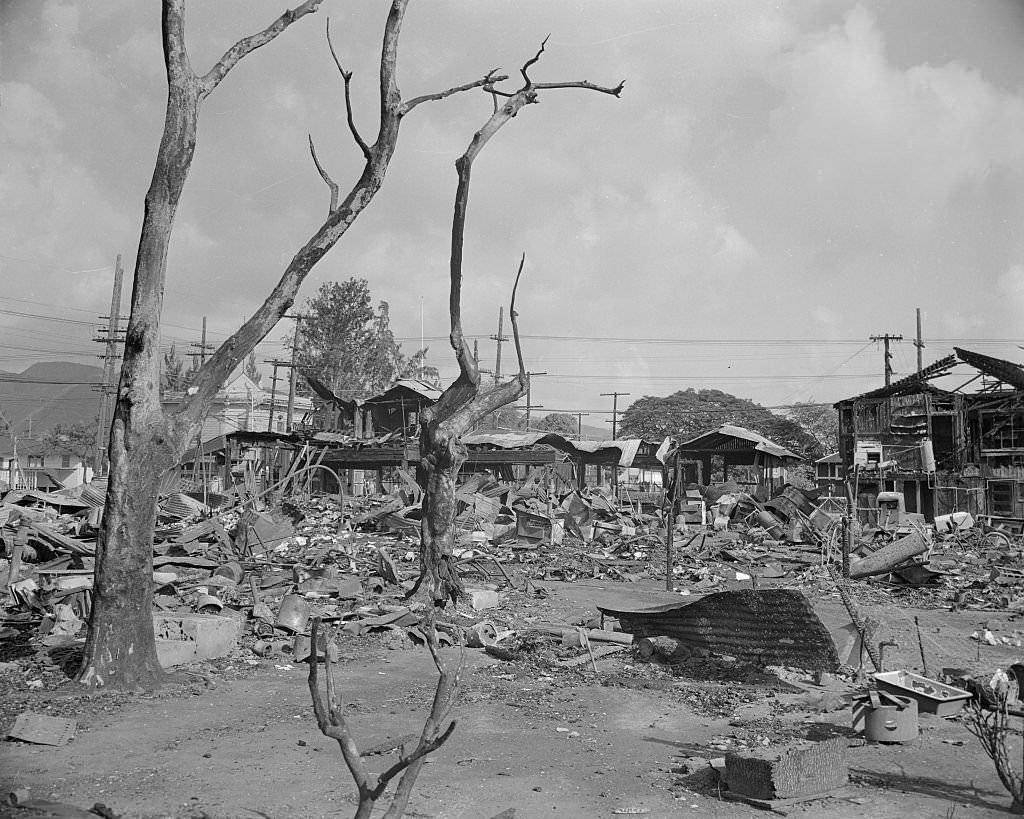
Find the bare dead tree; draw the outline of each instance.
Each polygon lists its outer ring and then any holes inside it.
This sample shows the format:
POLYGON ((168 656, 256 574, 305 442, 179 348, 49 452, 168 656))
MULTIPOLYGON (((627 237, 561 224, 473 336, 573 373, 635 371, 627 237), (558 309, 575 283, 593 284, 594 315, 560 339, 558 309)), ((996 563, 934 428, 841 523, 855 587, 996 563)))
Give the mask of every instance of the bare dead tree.
POLYGON ((337 741, 345 763, 357 786, 358 804, 354 819, 367 819, 393 779, 402 774, 383 819, 399 819, 403 816, 416 781, 426 757, 443 745, 455 730, 457 721, 449 719, 460 689, 462 671, 465 664, 465 651, 461 641, 459 662, 454 670, 447 667, 440 658, 436 631, 431 612, 428 616, 424 631, 427 646, 439 675, 430 710, 416 746, 407 753, 403 747, 398 760, 380 774, 367 772, 351 729, 344 716, 343 704, 339 700, 331 666, 329 644, 324 652, 325 692, 321 692, 318 680, 318 651, 317 647, 320 618, 314 618, 311 623, 311 642, 308 681, 314 712, 319 729, 324 735, 337 741))
POLYGON ((1013 761, 1014 756, 1020 757, 1020 753, 1011 750, 1008 740, 1011 735, 1021 733, 1010 726, 1010 716, 1007 709, 1006 696, 997 694, 995 707, 989 710, 979 700, 972 700, 968 708, 968 713, 963 722, 964 726, 978 741, 985 753, 992 761, 1001 782, 1012 798, 1012 803, 1008 813, 1016 815, 1024 815, 1024 771, 1018 771, 1013 761))
POLYGON ((492 71, 478 80, 403 101, 396 79, 399 36, 408 0, 392 0, 383 35, 379 75, 379 127, 374 142, 367 142, 356 127, 349 89, 352 73, 343 69, 331 43, 331 51, 344 80, 347 119, 351 135, 366 161, 362 172, 344 198, 324 170, 309 142, 314 163, 332 192, 328 215, 294 256, 263 304, 200 368, 185 403, 171 413, 162 410, 159 391, 159 339, 168 250, 175 214, 195 150, 200 105, 243 58, 270 42, 297 21, 316 11, 323 0, 309 0, 287 11, 264 30, 236 42, 205 75, 194 73, 185 44, 184 0, 162 0, 162 38, 168 90, 164 128, 145 205, 137 255, 123 362, 109 442, 110 469, 106 503, 97 550, 93 604, 84 656, 78 679, 85 685, 127 688, 157 686, 163 677, 156 653, 152 617, 152 543, 156 512, 155 501, 161 476, 176 464, 195 435, 215 395, 228 376, 289 309, 304 278, 372 200, 382 184, 405 116, 419 105, 503 80, 492 71))
POLYGON ((528 72, 540 59, 545 49, 546 38, 537 53, 521 67, 522 86, 510 93, 497 89, 497 80, 484 86, 493 99, 493 113, 472 138, 466 151, 456 162, 458 178, 452 227, 450 265, 450 343, 459 365, 459 376, 442 394, 437 403, 423 412, 420 436, 421 459, 417 471, 417 479, 424 491, 421 524, 421 574, 414 592, 423 592, 437 607, 456 600, 464 590, 452 559, 456 533, 454 521, 456 513, 455 487, 458 473, 467 456, 461 437, 484 416, 514 401, 526 393, 529 378, 523 360, 515 301, 516 293, 526 256, 520 260, 510 302, 510 316, 519 368, 515 376, 506 382, 482 388, 478 364, 463 333, 461 300, 464 237, 472 166, 477 156, 490 139, 526 106, 538 102, 541 90, 579 88, 619 97, 625 83, 613 87, 599 86, 587 81, 535 83, 528 72))

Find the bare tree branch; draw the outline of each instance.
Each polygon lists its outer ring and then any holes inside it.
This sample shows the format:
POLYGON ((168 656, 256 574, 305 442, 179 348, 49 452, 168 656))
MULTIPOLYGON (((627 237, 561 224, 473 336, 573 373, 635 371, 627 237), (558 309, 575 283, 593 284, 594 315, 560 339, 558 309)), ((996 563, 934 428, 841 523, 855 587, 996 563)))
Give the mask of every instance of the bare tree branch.
MULTIPOLYGON (((525 253, 520 263, 512 293, 511 312, 519 369, 514 377, 489 389, 481 390, 478 365, 464 336, 461 309, 463 277, 463 251, 472 166, 475 159, 490 139, 525 106, 538 101, 538 89, 529 76, 529 69, 538 62, 545 49, 546 37, 539 50, 522 68, 523 87, 511 94, 498 91, 493 81, 482 86, 492 97, 493 111, 455 163, 458 177, 451 233, 449 308, 450 318, 450 343, 460 367, 459 377, 443 391, 436 403, 421 414, 420 462, 416 475, 423 491, 421 522, 421 573, 411 595, 425 586, 433 607, 443 607, 448 600, 457 601, 463 589, 452 555, 455 538, 455 477, 468 456, 461 437, 484 416, 524 395, 529 384, 521 347, 514 301, 525 260, 525 253)), ((608 88, 585 83, 547 83, 544 88, 577 87, 619 95, 623 86, 608 88)))
MULTIPOLYGON (((450 737, 456 726, 453 720, 444 731, 440 731, 440 725, 448 719, 461 686, 461 675, 465 665, 465 647, 460 635, 459 641, 460 655, 454 674, 441 662, 438 650, 434 613, 431 608, 428 615, 426 632, 427 644, 439 676, 432 705, 417 747, 405 762, 407 768, 397 787, 390 806, 382 819, 402 819, 410 796, 426 755, 440 747, 450 737)), ((383 783, 386 773, 389 779, 396 775, 390 771, 402 761, 380 776, 383 783)))
POLYGON ((380 121, 376 139, 369 151, 362 173, 349 192, 291 260, 269 296, 250 318, 209 357, 194 379, 195 391, 174 414, 173 425, 186 438, 231 371, 260 339, 264 338, 290 308, 301 284, 310 270, 340 238, 379 190, 396 147, 402 116, 402 101, 396 78, 396 69, 400 32, 408 0, 392 0, 383 35, 380 68, 380 121))
POLYGON ((515 300, 518 286, 525 262, 525 251, 522 255, 513 287, 510 304, 510 319, 512 324, 514 345, 516 350, 519 367, 520 376, 529 377, 525 367, 520 340, 518 321, 518 314, 515 308, 515 300))
POLYGON ((376 145, 379 145, 381 137, 384 133, 384 122, 394 122, 396 128, 401 119, 401 94, 397 84, 397 54, 401 27, 409 0, 392 0, 392 5, 387 22, 382 44, 379 80, 381 128, 376 145))
POLYGON ((345 762, 358 790, 359 805, 356 815, 357 819, 370 816, 377 801, 383 796, 390 781, 404 771, 385 817, 397 819, 403 816, 411 792, 426 756, 441 747, 455 730, 456 722, 452 721, 443 731, 439 728, 449 717, 461 684, 461 673, 465 664, 465 648, 461 641, 459 663, 453 672, 441 662, 438 652, 436 632, 432 615, 428 615, 426 634, 427 644, 439 676, 433 700, 416 748, 407 754, 403 753, 395 763, 379 775, 368 773, 364 767, 353 736, 345 720, 341 705, 337 702, 330 658, 330 644, 324 654, 326 685, 326 703, 318 685, 318 644, 320 617, 311 620, 308 683, 315 717, 321 733, 338 742, 345 762))
POLYGON ((400 109, 403 116, 420 104, 425 102, 441 100, 458 93, 480 87, 486 88, 496 82, 501 82, 508 79, 508 75, 497 75, 496 72, 500 69, 493 69, 483 78, 438 92, 419 96, 405 102, 400 109))
POLYGON ((169 88, 183 81, 181 80, 194 77, 189 64, 185 43, 184 26, 184 0, 165 0, 162 6, 162 43, 169 88))
POLYGON ((337 208, 339 193, 339 186, 328 174, 319 161, 311 135, 310 133, 308 137, 311 156, 317 170, 329 189, 330 193, 329 214, 334 212, 337 208))
POLYGON ((355 124, 350 91, 350 85, 353 73, 344 69, 338 57, 332 42, 330 31, 330 19, 328 16, 326 27, 326 35, 331 55, 339 72, 342 77, 344 85, 344 95, 348 127, 356 143, 367 160, 371 159, 370 149, 361 136, 355 124))
POLYGON ((617 86, 612 87, 606 86, 600 86, 585 80, 583 81, 553 83, 541 83, 533 84, 532 88, 539 90, 570 88, 579 88, 612 95, 619 98, 624 88, 625 81, 620 82, 617 86))
POLYGON ((300 5, 292 9, 287 10, 269 26, 260 32, 241 39, 225 52, 212 69, 199 79, 199 98, 204 98, 217 87, 227 74, 241 59, 254 50, 270 42, 296 21, 309 14, 316 12, 323 0, 307 0, 300 5))
POLYGON ((528 75, 528 71, 530 67, 538 62, 545 50, 546 44, 551 35, 549 33, 542 41, 539 49, 533 57, 531 58, 521 67, 520 72, 524 81, 524 87, 532 85, 532 81, 528 75))
POLYGON ((361 793, 368 784, 368 777, 363 765, 357 746, 344 718, 343 710, 337 703, 334 697, 334 685, 329 650, 325 651, 324 660, 327 694, 326 704, 319 690, 318 679, 318 653, 317 648, 320 617, 311 620, 311 628, 308 684, 318 727, 324 735, 337 741, 346 764, 361 793))

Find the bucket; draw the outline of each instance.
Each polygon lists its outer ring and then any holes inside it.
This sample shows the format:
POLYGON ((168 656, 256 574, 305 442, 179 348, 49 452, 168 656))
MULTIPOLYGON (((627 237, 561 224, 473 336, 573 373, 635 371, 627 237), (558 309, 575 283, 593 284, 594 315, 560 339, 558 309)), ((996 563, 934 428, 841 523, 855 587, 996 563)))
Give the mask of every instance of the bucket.
POLYGON ((310 609, 309 605, 302 596, 295 594, 288 594, 283 597, 276 622, 277 626, 293 632, 301 632, 306 628, 310 615, 310 609))
POLYGON ((223 608, 223 604, 218 597, 207 594, 203 594, 198 597, 196 604, 197 613, 218 614, 223 608))
POLYGON ((784 531, 780 523, 776 517, 766 510, 763 510, 758 513, 758 521, 762 527, 766 529, 775 539, 782 539, 784 535, 784 531))
POLYGON ((220 566, 215 571, 213 575, 227 578, 233 581, 236 585, 242 581, 243 575, 243 570, 241 564, 237 561, 230 561, 220 566))
POLYGON ((853 726, 855 730, 862 729, 865 739, 876 742, 903 743, 912 741, 918 737, 918 702, 912 698, 886 694, 878 707, 874 707, 869 700, 855 703, 853 711, 853 726), (902 705, 897 705, 896 700, 902 705))

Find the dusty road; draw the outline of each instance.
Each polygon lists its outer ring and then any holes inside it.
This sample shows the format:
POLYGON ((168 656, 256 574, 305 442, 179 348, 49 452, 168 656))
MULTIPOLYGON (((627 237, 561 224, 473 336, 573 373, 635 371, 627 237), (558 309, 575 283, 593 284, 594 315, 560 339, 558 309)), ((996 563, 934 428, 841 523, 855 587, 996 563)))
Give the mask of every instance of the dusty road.
MULTIPOLYGON (((809 680, 786 684, 750 669, 732 674, 718 664, 680 671, 639 663, 627 651, 598 661, 598 668, 562 669, 542 653, 528 662, 506 663, 470 650, 456 733, 423 769, 407 815, 443 819, 488 819, 513 809, 519 819, 546 817, 683 816, 742 817, 767 815, 762 810, 722 799, 703 774, 685 774, 687 758, 721 756, 732 747, 848 733, 850 711, 840 698, 849 689, 838 680, 817 688, 809 680)), ((244 650, 235 657, 191 669, 187 683, 171 685, 155 695, 83 697, 68 684, 53 690, 26 690, 31 674, 4 670, 5 695, 36 711, 78 716, 82 728, 71 743, 57 748, 0 742, 0 783, 5 793, 18 785, 31 788, 32 796, 89 808, 99 801, 126 817, 348 817, 354 812, 353 788, 335 743, 319 734, 312 716, 304 664, 252 659, 244 650)), ((813 817, 992 817, 1005 815, 1009 799, 977 744, 958 721, 921 717, 921 738, 909 745, 856 745, 850 749, 852 783, 844 798, 816 801, 790 810, 790 815, 813 817)), ((426 651, 387 649, 369 637, 344 641, 336 679, 363 748, 418 731, 433 689, 434 671, 426 651)), ((889 657, 891 666, 920 667, 912 616, 919 613, 933 665, 1006 665, 1021 649, 978 647, 968 636, 986 616, 977 612, 918 611, 879 605, 876 612, 901 647, 889 657)), ((666 600, 653 583, 545 583, 549 597, 532 605, 530 616, 543 620, 594 613, 596 603, 666 600)), ((842 607, 823 594, 813 601, 828 626, 843 620, 842 607)), ((381 755, 370 760, 384 768, 394 756, 381 755)), ((1012 634, 1012 621, 991 624, 1012 634)), ((8 809, 8 816, 31 816, 27 811, 8 809)))

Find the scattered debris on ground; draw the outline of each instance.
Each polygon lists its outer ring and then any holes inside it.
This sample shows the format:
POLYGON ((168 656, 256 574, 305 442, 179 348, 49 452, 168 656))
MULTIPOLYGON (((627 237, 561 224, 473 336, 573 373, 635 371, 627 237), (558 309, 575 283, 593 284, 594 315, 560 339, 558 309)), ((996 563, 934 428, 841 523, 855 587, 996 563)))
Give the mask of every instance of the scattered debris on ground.
MULTIPOLYGON (((459 539, 454 552, 467 593, 438 625, 440 644, 462 644, 495 660, 465 684, 462 702, 499 697, 525 712, 543 706, 532 696, 518 698, 508 680, 584 681, 596 675, 602 685, 663 695, 699 714, 728 719, 753 703, 772 703, 768 713, 736 722, 737 731, 708 743, 708 756, 684 760, 679 787, 693 793, 727 792, 767 808, 842 793, 848 779, 843 755, 849 742, 916 742, 919 712, 957 720, 966 701, 1018 706, 1024 664, 985 662, 983 651, 1021 649, 1024 632, 1011 626, 1024 609, 1021 538, 962 517, 937 529, 914 519, 883 527, 862 526, 833 500, 788 485, 763 502, 734 485, 686 489, 679 516, 668 518, 663 509, 618 502, 607 489, 554 491, 555 482, 536 476, 516 488, 479 473, 457 489, 459 539), (920 672, 885 668, 885 649, 896 644, 888 620, 909 609, 983 612, 977 627, 961 637, 975 644, 975 655, 947 668, 933 659, 938 641, 915 625, 920 672), (640 595, 632 605, 595 605, 575 618, 546 612, 552 583, 620 585, 625 600, 640 581, 667 584, 679 602, 652 606, 640 595), (824 625, 813 608, 824 600, 842 602, 851 621, 838 629, 824 625), (816 714, 817 735, 792 715, 816 714)), ((426 647, 425 607, 412 593, 418 573, 419 507, 411 478, 389 495, 296 497, 280 499, 172 494, 160 499, 153 560, 154 625, 161 664, 178 672, 170 690, 195 694, 273 663, 283 668, 329 651, 332 664, 426 647), (315 618, 328 634, 311 652, 310 624, 315 618)), ((103 485, 97 482, 76 493, 10 492, 0 503, 4 559, 0 561, 0 688, 0 727, 9 741, 61 745, 90 728, 90 715, 115 710, 139 695, 74 694, 70 681, 80 660, 88 618, 103 485)))

